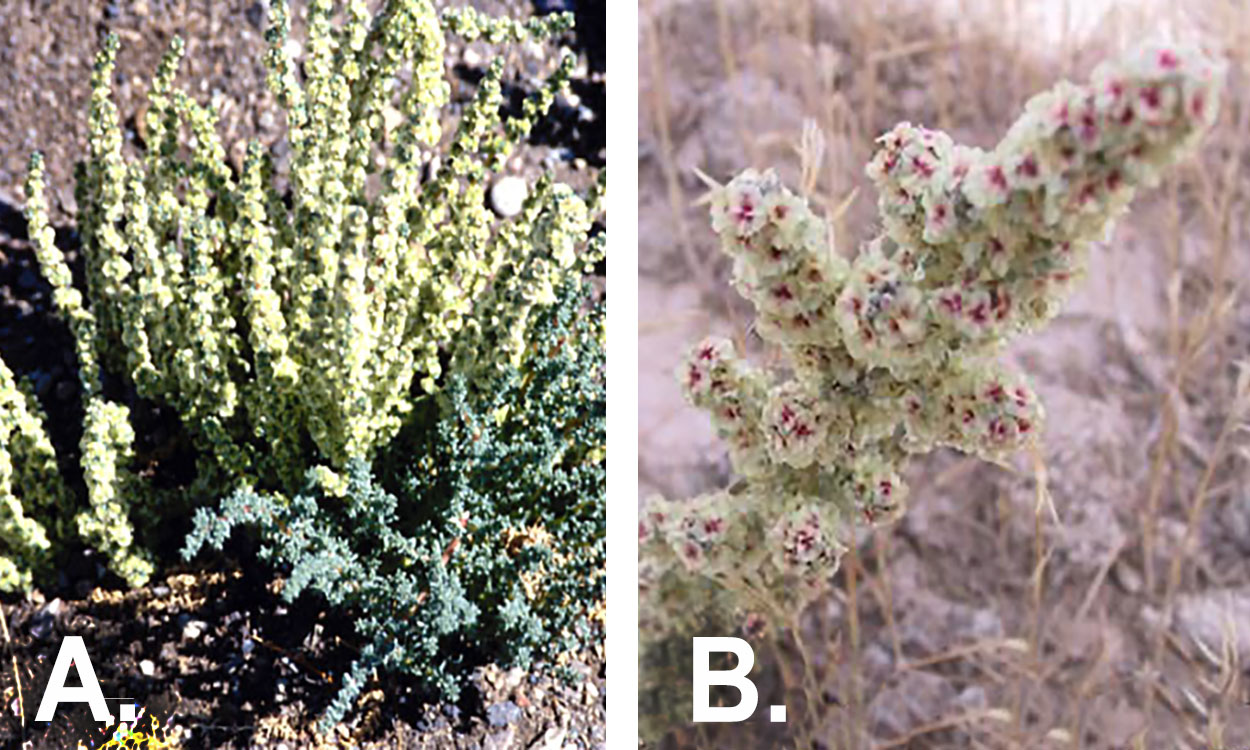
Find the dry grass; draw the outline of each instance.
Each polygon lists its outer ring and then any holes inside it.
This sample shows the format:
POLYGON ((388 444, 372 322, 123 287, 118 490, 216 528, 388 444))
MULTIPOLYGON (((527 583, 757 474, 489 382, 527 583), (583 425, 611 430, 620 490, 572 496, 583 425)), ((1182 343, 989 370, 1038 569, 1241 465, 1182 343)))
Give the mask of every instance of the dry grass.
POLYGON ((1229 85, 1220 121, 1198 157, 1139 199, 1093 267, 1086 288, 1050 329, 1013 348, 1012 357, 1033 375, 1050 413, 1046 449, 1009 472, 945 453, 916 464, 911 511, 897 527, 866 534, 844 563, 835 595, 756 646, 762 705, 786 702, 791 722, 674 731, 664 743, 675 747, 760 747, 775 744, 832 748, 1242 748, 1250 746, 1243 657, 1250 655, 1250 456, 1247 438, 1250 380, 1250 306, 1242 281, 1250 271, 1248 184, 1250 13, 1231 0, 1134 10, 1117 6, 1093 24, 1043 3, 895 2, 655 0, 642 3, 640 164, 642 487, 674 497, 708 489, 724 478, 728 468, 700 413, 683 407, 670 375, 682 345, 712 330, 748 341, 749 310, 725 284, 729 274, 696 200, 702 190, 695 168, 722 180, 745 166, 777 166, 791 185, 804 178, 794 149, 809 118, 826 136, 815 201, 833 219, 839 252, 849 253, 873 232, 875 197, 862 174, 874 137, 901 119, 937 125, 963 141, 991 147, 1027 98, 1062 77, 1084 78, 1095 62, 1149 35, 1200 36, 1230 59, 1229 85))

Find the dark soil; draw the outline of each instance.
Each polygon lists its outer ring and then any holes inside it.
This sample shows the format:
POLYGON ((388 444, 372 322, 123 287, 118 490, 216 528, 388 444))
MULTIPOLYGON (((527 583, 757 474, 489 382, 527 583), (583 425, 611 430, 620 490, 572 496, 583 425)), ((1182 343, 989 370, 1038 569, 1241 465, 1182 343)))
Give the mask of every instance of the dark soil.
MULTIPOLYGON (((326 612, 313 600, 285 605, 268 569, 187 574, 171 569, 165 581, 128 592, 84 550, 62 570, 58 581, 24 599, 0 598, 7 631, 0 630, 0 747, 69 747, 95 729, 85 708, 61 710, 52 726, 31 723, 62 636, 83 635, 105 696, 134 698, 165 726, 179 727, 183 746, 208 748, 360 746, 365 747, 547 748, 603 746, 604 738, 603 662, 601 648, 572 667, 589 680, 552 680, 542 668, 529 675, 486 667, 458 705, 435 703, 412 681, 383 674, 371 683, 345 724, 328 737, 315 733, 315 720, 337 691, 337 680, 357 653, 351 623, 326 612)), ((72 168, 84 150, 91 63, 101 37, 111 31, 122 37, 113 89, 132 156, 142 149, 142 106, 149 78, 173 35, 184 37, 188 50, 177 80, 201 101, 216 100, 221 114, 219 132, 232 159, 239 159, 248 139, 256 138, 280 158, 286 149, 282 117, 263 81, 265 3, 246 0, 0 1, 0 26, 8 35, 0 50, 0 299, 0 357, 34 386, 63 466, 76 466, 83 417, 70 332, 51 309, 51 290, 40 274, 26 237, 22 184, 30 152, 41 149, 47 157, 49 199, 58 242, 79 274, 72 168)), ((603 3, 564 1, 480 0, 472 4, 489 12, 516 15, 572 9, 577 14, 578 32, 537 49, 510 50, 508 89, 517 103, 555 63, 562 45, 577 50, 580 61, 570 89, 508 167, 527 178, 547 169, 577 188, 589 186, 605 163, 603 3)), ((187 459, 177 420, 156 406, 122 395, 136 409, 138 459, 177 477, 187 459)), ((455 102, 465 102, 490 49, 449 40, 448 66, 464 84, 452 87, 455 102)), ((296 2, 293 38, 303 40, 302 3, 296 2)), ((164 535, 176 539, 182 529, 167 529, 164 535)))
MULTIPOLYGON (((573 665, 584 679, 568 681, 486 667, 458 705, 431 702, 411 680, 387 678, 372 683, 347 722, 327 735, 316 735, 311 726, 337 691, 337 680, 358 652, 349 625, 304 599, 288 606, 279 595, 280 586, 261 571, 171 575, 161 583, 128 592, 95 587, 84 599, 43 601, 41 594, 11 609, 7 650, 16 656, 25 716, 34 715, 63 636, 82 635, 111 711, 116 711, 115 697, 134 698, 165 727, 178 727, 184 747, 227 748, 286 746, 439 747, 530 747, 538 738, 563 731, 574 746, 590 747, 603 742, 603 667, 600 658, 573 665)), ((33 747, 72 747, 75 740, 102 735, 84 706, 61 709, 52 725, 28 723, 24 735, 11 711, 5 710, 3 745, 17 747, 21 738, 34 739, 33 747)), ((7 663, 2 684, 11 691, 15 679, 7 663)), ((7 709, 17 698, 6 693, 7 709)))

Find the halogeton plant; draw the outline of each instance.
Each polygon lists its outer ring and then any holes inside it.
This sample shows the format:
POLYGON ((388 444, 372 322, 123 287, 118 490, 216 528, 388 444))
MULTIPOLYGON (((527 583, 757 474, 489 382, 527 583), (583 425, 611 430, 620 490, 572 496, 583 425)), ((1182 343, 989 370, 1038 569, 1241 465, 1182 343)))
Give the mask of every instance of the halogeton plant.
POLYGON ((1140 188, 1156 184, 1161 173, 1191 152, 1216 118, 1224 66, 1194 49, 1151 45, 1098 68, 1086 85, 1063 84, 1033 98, 996 148, 986 151, 956 144, 945 134, 904 122, 883 136, 866 172, 876 185, 883 232, 847 261, 831 247, 829 226, 771 172, 746 171, 711 192, 711 223, 733 264, 733 287, 755 307, 754 329, 779 364, 759 367, 725 339, 711 338, 695 346, 677 374, 689 402, 707 412, 727 445, 736 479, 732 487, 686 501, 653 500, 644 507, 641 525, 643 641, 659 645, 668 634, 689 635, 685 626, 706 614, 682 605, 692 591, 720 590, 710 598, 731 609, 782 615, 786 622, 827 587, 856 525, 885 523, 902 513, 908 489, 902 478, 908 457, 944 446, 999 463, 1037 439, 1043 427, 1043 407, 1025 379, 995 360, 1012 337, 1037 329, 1053 318, 1084 272, 1092 243, 1104 237, 1140 188))
POLYGON ((269 86, 285 114, 291 158, 282 175, 260 143, 250 143, 241 171, 231 167, 216 131, 216 113, 176 85, 176 73, 185 48, 175 39, 150 84, 144 154, 128 158, 110 90, 118 39, 110 35, 97 58, 91 84, 88 151, 77 172, 78 227, 85 263, 85 292, 77 288, 48 222, 42 157, 33 155, 26 187, 29 231, 43 273, 53 285, 55 306, 74 334, 86 415, 81 444, 85 502, 76 498, 60 475, 38 405, 7 368, 0 366, 0 546, 0 589, 25 589, 66 544, 82 542, 99 550, 116 573, 135 585, 149 578, 154 560, 133 529, 137 517, 161 518, 165 500, 133 467, 132 396, 173 407, 196 450, 195 483, 178 490, 196 506, 243 489, 287 498, 302 490, 309 471, 326 487, 344 487, 347 467, 373 461, 413 416, 416 404, 455 374, 472 388, 519 365, 529 342, 528 327, 566 280, 579 277, 602 253, 586 246, 601 190, 585 196, 547 177, 534 184, 519 215, 498 221, 486 206, 486 188, 566 83, 575 62, 569 54, 512 117, 503 113, 503 57, 492 60, 457 120, 445 120, 451 90, 444 64, 447 34, 505 44, 549 38, 571 27, 571 13, 518 21, 459 8, 440 13, 429 0, 388 0, 375 16, 363 0, 345 2, 343 23, 333 25, 334 1, 313 0, 308 9, 308 37, 302 67, 288 53, 289 10, 285 1, 272 3, 265 60, 269 86))
POLYGON ((289 569, 282 596, 293 600, 307 589, 322 594, 332 606, 351 609, 364 646, 323 720, 329 724, 343 717, 374 668, 408 672, 452 700, 475 666, 485 662, 528 668, 539 659, 556 665, 590 643, 603 624, 605 395, 602 305, 590 301, 581 283, 570 281, 560 286, 557 305, 544 309, 529 331, 520 362, 471 387, 464 375, 455 374, 443 393, 444 403, 419 406, 431 414, 414 422, 389 449, 382 475, 397 478, 392 492, 379 485, 363 462, 353 463, 342 486, 329 486, 313 472, 304 491, 292 500, 244 489, 225 499, 219 511, 201 510, 187 545, 188 558, 206 544, 220 548, 236 526, 246 524, 259 528, 263 558, 289 569))

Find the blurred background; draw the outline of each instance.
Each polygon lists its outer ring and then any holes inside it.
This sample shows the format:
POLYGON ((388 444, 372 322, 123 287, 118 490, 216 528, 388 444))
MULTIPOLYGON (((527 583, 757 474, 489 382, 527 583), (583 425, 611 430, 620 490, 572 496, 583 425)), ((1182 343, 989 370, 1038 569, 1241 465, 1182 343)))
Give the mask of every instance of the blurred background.
POLYGON ((750 308, 727 284, 731 272, 697 200, 706 190, 695 169, 723 182, 745 167, 775 167, 791 187, 799 182, 798 142, 809 119, 827 142, 816 209, 834 218, 838 251, 849 256, 877 231, 875 195, 862 172, 878 136, 902 119, 946 130, 958 141, 991 149, 1031 96, 1065 78, 1083 82, 1098 62, 1150 37, 1201 44, 1227 57, 1230 67, 1220 120, 1197 155, 1139 198, 1094 257, 1087 282, 1048 329, 1016 342, 1007 358, 1030 374, 1049 412, 1042 482, 1024 456, 1015 472, 944 451, 912 463, 910 510, 898 525, 866 535, 845 559, 832 596, 803 615, 801 628, 777 636, 755 662, 807 662, 819 674, 819 695, 777 669, 760 702, 788 704, 788 734, 765 722, 669 734, 665 746, 763 747, 776 743, 821 747, 1238 748, 1250 744, 1250 716, 1244 670, 1250 656, 1250 473, 1239 364, 1250 360, 1250 305, 1244 288, 1250 263, 1247 211, 1250 9, 1229 0, 1170 3, 774 0, 644 0, 640 19, 640 490, 676 499, 724 486, 729 463, 704 414, 684 404, 672 372, 688 347, 708 333, 726 334, 763 356, 749 332, 750 308))

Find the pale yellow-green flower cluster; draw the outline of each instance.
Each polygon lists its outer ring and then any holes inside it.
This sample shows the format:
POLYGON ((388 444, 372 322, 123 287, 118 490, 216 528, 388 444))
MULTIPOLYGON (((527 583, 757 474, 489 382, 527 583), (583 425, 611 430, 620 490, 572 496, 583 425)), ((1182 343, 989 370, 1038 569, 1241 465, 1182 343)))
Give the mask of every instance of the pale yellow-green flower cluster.
MULTIPOLYGON (((68 322, 74 335, 82 379, 85 422, 81 445, 83 478, 87 489, 88 507, 74 516, 75 533, 102 552, 114 570, 132 582, 144 582, 152 570, 150 564, 135 546, 129 517, 130 501, 136 488, 128 465, 132 455, 133 434, 127 406, 108 401, 101 393, 100 370, 97 354, 100 349, 99 322, 92 310, 84 309, 82 295, 72 285, 72 277, 62 252, 55 245, 43 192, 44 162, 39 154, 32 157, 26 186, 28 197, 26 211, 28 230, 37 258, 53 288, 53 303, 68 322)), ((56 468, 56 458, 42 425, 35 399, 15 389, 12 373, 5 367, 0 375, 0 396, 13 406, 14 434, 25 436, 22 442, 11 445, 0 439, 0 462, 16 460, 19 472, 18 493, 29 510, 57 519, 55 539, 62 539, 66 532, 61 522, 69 511, 68 492, 56 468)), ((22 579, 0 579, 0 588, 30 583, 22 579)), ((39 538, 45 551, 49 547, 47 536, 40 530, 39 538)), ((35 528, 32 520, 26 524, 28 530, 35 528)), ((20 510, 22 504, 15 501, 14 507, 20 510)), ((6 483, 0 478, 0 492, 6 483)))
POLYGON ((867 171, 877 185, 884 231, 849 262, 832 250, 828 225, 770 172, 746 171, 712 192, 711 221, 734 265, 733 285, 756 309, 755 331, 780 354, 781 367, 754 366, 725 339, 710 338, 694 348, 678 374, 689 401, 709 413, 740 479, 731 489, 686 502, 652 501, 645 510, 640 532, 647 564, 642 608, 654 632, 671 632, 664 620, 689 616, 664 607, 694 576, 742 593, 742 607, 767 604, 795 611, 829 583, 852 526, 896 518, 908 491, 901 478, 908 456, 945 445, 996 462, 1034 441, 1042 428, 1043 407, 1023 378, 994 361, 1012 336, 1035 329, 1053 317, 1085 267, 1090 245, 1107 234, 1140 187, 1154 185, 1163 171, 1190 152, 1216 118, 1224 67, 1198 50, 1151 45, 1099 68, 1086 86, 1063 84, 1034 98, 997 148, 987 152, 954 144, 946 134, 904 123, 883 136, 867 171))
MULTIPOLYGON (((430 0, 389 0, 375 16, 363 0, 348 1, 342 24, 335 25, 333 0, 312 0, 302 68, 290 55, 288 3, 273 3, 265 58, 269 85, 286 114, 290 155, 288 174, 280 175, 265 148, 252 142, 237 174, 216 131, 217 115, 174 82, 184 46, 175 38, 150 85, 143 158, 128 160, 110 90, 118 41, 111 35, 95 62, 89 118, 89 152, 76 177, 88 294, 79 294, 47 223, 41 157, 32 157, 27 212, 40 266, 53 285, 55 306, 75 334, 86 416, 81 455, 89 501, 74 529, 132 583, 144 580, 148 569, 131 530, 131 505, 154 496, 132 470, 134 437, 127 407, 101 395, 101 371, 122 375, 142 398, 174 406, 198 451, 195 493, 218 496, 244 485, 290 493, 314 465, 333 475, 355 458, 369 459, 395 436, 422 391, 437 391, 446 363, 472 377, 517 362, 534 308, 554 303, 553 289, 602 255, 601 244, 586 242, 599 208, 599 186, 587 197, 544 177, 534 185, 520 215, 501 221, 487 207, 486 188, 550 106, 574 68, 569 54, 513 117, 502 117, 503 56, 493 60, 448 137, 442 133, 451 92, 445 69, 446 33, 499 44, 544 39, 571 27, 571 13, 519 21, 492 18, 470 9, 438 13, 430 0), (288 197, 277 192, 280 176, 291 186, 288 197)), ((40 420, 9 374, 0 397, 28 408, 5 413, 0 467, 18 466, 0 475, 13 540, 5 537, 0 588, 23 585, 46 536, 22 509, 43 507, 45 490, 27 485, 24 464, 46 454, 12 436, 33 434, 40 420)))
POLYGON ((542 179, 523 207, 520 219, 501 230, 498 241, 505 254, 500 260, 493 284, 478 303, 473 317, 466 321, 465 330, 458 338, 453 360, 454 368, 484 382, 490 371, 519 364, 526 347, 526 324, 534 307, 554 304, 557 285, 579 264, 590 264, 602 257, 602 246, 592 246, 579 255, 578 246, 587 233, 595 207, 586 205, 569 187, 542 179))
POLYGON ((65 508, 66 492, 57 467, 55 453, 44 431, 42 410, 28 388, 20 387, 9 368, 0 360, 0 590, 19 590, 29 587, 33 573, 46 566, 50 545, 47 524, 54 524, 65 508))

